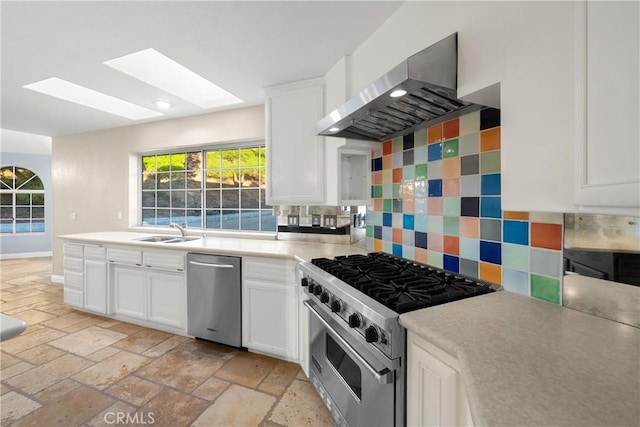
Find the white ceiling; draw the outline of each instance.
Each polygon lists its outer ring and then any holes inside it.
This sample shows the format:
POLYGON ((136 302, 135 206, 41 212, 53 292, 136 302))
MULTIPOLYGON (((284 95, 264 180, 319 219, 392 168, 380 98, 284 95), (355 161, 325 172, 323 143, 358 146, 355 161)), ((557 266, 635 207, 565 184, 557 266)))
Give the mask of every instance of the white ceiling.
POLYGON ((264 103, 265 87, 324 75, 342 56, 352 53, 365 39, 401 5, 402 1, 230 1, 78 2, 52 1, 38 2, 1 0, 1 128, 49 136, 57 136, 211 112, 216 109, 205 110, 105 66, 101 62, 152 47, 245 101, 234 108, 264 103), (152 102, 159 98, 172 100, 174 107, 158 119, 132 121, 24 89, 24 85, 55 76, 157 111, 152 102))

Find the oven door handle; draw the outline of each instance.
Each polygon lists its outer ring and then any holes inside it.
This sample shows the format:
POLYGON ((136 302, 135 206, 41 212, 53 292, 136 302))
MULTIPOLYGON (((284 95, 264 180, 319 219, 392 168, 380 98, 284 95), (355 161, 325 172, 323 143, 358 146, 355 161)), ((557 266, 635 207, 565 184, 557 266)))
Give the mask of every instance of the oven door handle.
POLYGON ((303 302, 314 314, 332 334, 333 338, 337 340, 341 344, 348 349, 352 356, 359 361, 380 384, 389 384, 393 382, 393 372, 386 368, 381 371, 378 371, 367 362, 345 339, 341 337, 329 323, 322 317, 308 300, 304 300, 303 302))

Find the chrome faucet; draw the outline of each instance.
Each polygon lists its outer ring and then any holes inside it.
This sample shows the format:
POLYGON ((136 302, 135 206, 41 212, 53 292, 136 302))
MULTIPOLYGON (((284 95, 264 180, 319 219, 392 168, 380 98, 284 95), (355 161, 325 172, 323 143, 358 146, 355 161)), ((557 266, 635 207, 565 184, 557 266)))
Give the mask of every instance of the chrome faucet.
POLYGON ((187 234, 187 225, 185 222, 183 227, 179 224, 175 223, 170 223, 169 226, 173 228, 177 228, 181 233, 182 237, 185 237, 187 234))

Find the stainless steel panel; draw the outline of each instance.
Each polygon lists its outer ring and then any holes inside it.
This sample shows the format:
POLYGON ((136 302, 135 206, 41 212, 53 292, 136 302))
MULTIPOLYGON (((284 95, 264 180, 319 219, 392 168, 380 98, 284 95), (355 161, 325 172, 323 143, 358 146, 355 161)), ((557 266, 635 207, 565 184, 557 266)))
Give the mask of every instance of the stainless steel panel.
POLYGON ((317 311, 311 309, 310 324, 310 375, 313 382, 321 384, 323 398, 328 399, 332 405, 337 408, 347 424, 351 426, 402 426, 404 422, 404 382, 402 369, 396 369, 386 372, 384 367, 374 365, 374 360, 363 362, 366 357, 366 352, 356 349, 351 345, 347 345, 339 339, 340 328, 334 330, 333 323, 330 319, 323 319, 317 311), (338 345, 344 355, 344 359, 349 359, 351 379, 347 380, 327 356, 327 343, 330 337, 334 340, 333 345, 338 345), (348 385, 349 381, 353 382, 353 378, 358 378, 360 386, 359 393, 354 392, 353 388, 348 385), (379 376, 372 372, 382 372, 385 379, 381 384, 379 376), (386 378, 394 380, 387 384, 386 378))
POLYGON ((640 287, 636 286, 588 277, 573 273, 564 276, 562 289, 563 295, 562 303, 565 307, 632 326, 640 328, 640 287))
POLYGON ((241 347, 241 258, 189 253, 187 257, 187 303, 188 321, 187 330, 188 334, 200 338, 236 347, 241 347))
POLYGON ((382 142, 395 137, 411 133, 421 128, 437 124, 483 108, 481 105, 471 104, 457 99, 457 33, 446 38, 410 57, 384 75, 318 122, 316 132, 321 135, 370 140, 382 142), (401 97, 393 98, 389 96, 395 89, 403 89, 408 93, 401 97))

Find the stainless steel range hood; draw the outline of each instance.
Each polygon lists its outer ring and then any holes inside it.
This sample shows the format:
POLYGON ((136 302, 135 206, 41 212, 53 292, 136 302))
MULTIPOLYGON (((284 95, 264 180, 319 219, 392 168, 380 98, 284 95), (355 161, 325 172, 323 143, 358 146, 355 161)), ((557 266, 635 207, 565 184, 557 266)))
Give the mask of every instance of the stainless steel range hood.
POLYGON ((457 98, 457 32, 410 57, 381 77, 317 123, 315 132, 320 135, 369 140, 382 142, 395 137, 411 133, 421 128, 433 125, 484 108, 483 106, 462 101, 457 98), (394 97, 399 89, 407 92, 403 95, 394 97))

